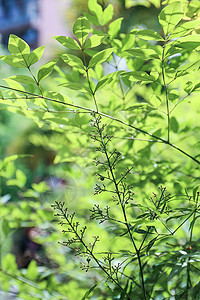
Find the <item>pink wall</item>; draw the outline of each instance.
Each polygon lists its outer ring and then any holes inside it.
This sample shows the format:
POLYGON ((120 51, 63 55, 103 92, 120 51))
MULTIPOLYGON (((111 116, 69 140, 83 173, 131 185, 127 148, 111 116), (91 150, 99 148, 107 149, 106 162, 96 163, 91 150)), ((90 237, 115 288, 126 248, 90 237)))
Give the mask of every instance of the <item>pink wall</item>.
POLYGON ((46 50, 45 52, 49 54, 52 53, 52 47, 54 48, 59 44, 53 39, 52 38, 53 36, 62 35, 70 35, 68 24, 67 25, 66 12, 70 5, 70 0, 38 0, 39 9, 39 17, 37 21, 34 25, 38 30, 39 36, 39 43, 38 41, 39 46, 43 45, 47 45, 46 50))

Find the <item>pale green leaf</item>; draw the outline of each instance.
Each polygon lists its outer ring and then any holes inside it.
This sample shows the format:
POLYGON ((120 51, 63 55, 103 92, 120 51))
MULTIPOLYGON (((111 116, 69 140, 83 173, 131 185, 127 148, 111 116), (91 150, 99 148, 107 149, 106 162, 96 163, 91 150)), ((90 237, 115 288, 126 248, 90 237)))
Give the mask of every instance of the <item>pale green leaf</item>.
POLYGON ((64 87, 74 90, 76 90, 82 92, 88 92, 86 93, 90 92, 89 93, 91 92, 90 89, 84 86, 79 83, 71 82, 66 82, 58 85, 64 87))
POLYGON ((21 56, 21 53, 19 56, 19 54, 17 55, 6 55, 0 56, 1 61, 2 60, 9 65, 14 67, 21 68, 26 68, 27 66, 24 60, 21 56))
POLYGON ((150 99, 150 102, 153 106, 158 107, 160 106, 162 102, 159 96, 158 96, 154 94, 155 95, 151 95, 149 101, 150 99))
POLYGON ((159 58, 157 53, 152 49, 141 48, 137 47, 139 48, 133 48, 125 51, 135 57, 138 57, 142 59, 148 59, 155 58, 153 59, 157 58, 157 59, 159 58))
POLYGON ((162 41, 164 40, 160 34, 155 31, 146 29, 136 30, 138 29, 133 29, 130 33, 142 39, 147 40, 162 41))
POLYGON ((84 49, 92 48, 96 47, 100 45, 103 39, 105 39, 105 36, 93 35, 87 39, 84 46, 84 49))
POLYGON ((74 67, 78 69, 85 69, 84 65, 82 61, 79 57, 75 56, 76 55, 67 54, 63 53, 65 54, 61 54, 60 56, 63 61, 69 65, 69 66, 74 67))
POLYGON ((29 54, 30 52, 30 48, 28 44, 23 40, 17 36, 13 34, 10 34, 8 44, 8 50, 9 50, 11 54, 15 55, 16 54, 21 54, 23 57, 23 54, 29 54))
POLYGON ((101 5, 100 6, 97 2, 97 0, 88 0, 88 8, 91 13, 97 17, 100 22, 101 23, 103 16, 103 11, 101 5))
POLYGON ((25 75, 15 75, 7 78, 10 79, 11 79, 20 83, 31 84, 35 84, 37 83, 33 80, 34 79, 30 77, 25 75))
POLYGON ((197 27, 200 25, 200 20, 193 20, 195 21, 190 21, 186 22, 175 28, 173 32, 170 35, 170 39, 172 39, 182 37, 189 34, 192 31, 197 27))
POLYGON ((35 260, 32 260, 29 264, 27 269, 26 276, 29 280, 34 280, 32 281, 36 280, 36 279, 38 276, 37 264, 35 260))
POLYGON ((75 23, 73 27, 73 32, 74 34, 78 39, 81 45, 82 46, 88 35, 91 29, 90 23, 87 19, 86 17, 79 17, 75 23))
POLYGON ((89 64, 88 68, 94 67, 95 65, 106 61, 106 60, 111 54, 114 50, 114 48, 109 48, 104 50, 103 50, 94 55, 89 62, 89 64))
POLYGON ((160 13, 158 17, 159 18, 159 22, 162 27, 166 37, 168 37, 168 36, 174 28, 179 22, 183 17, 184 14, 181 2, 173 2, 165 7, 160 13))
POLYGON ((172 45, 178 48, 182 48, 183 49, 192 51, 193 50, 199 46, 200 46, 200 34, 196 34, 194 35, 190 35, 180 38, 175 41, 174 41, 172 45))
POLYGON ((33 65, 34 64, 40 60, 44 52, 45 46, 42 46, 37 48, 31 52, 28 58, 28 62, 29 66, 33 65))
POLYGON ((22 187, 21 188, 25 186, 27 180, 25 174, 19 169, 17 169, 16 174, 16 178, 18 182, 18 186, 22 187))
POLYGON ((119 18, 115 20, 109 25, 108 31, 108 35, 109 34, 111 39, 112 39, 117 36, 117 35, 119 32, 121 28, 121 25, 123 18, 119 18))
POLYGON ((177 69, 176 77, 184 76, 184 75, 188 74, 189 70, 190 72, 198 70, 200 66, 200 60, 197 61, 189 63, 186 64, 177 69))
POLYGON ((97 84, 95 90, 96 91, 102 88, 106 85, 117 79, 121 73, 125 72, 123 71, 116 71, 118 72, 111 73, 101 78, 97 84))
POLYGON ((78 50, 82 49, 81 48, 77 42, 77 41, 72 38, 65 36, 58 36, 54 37, 59 43, 66 47, 70 49, 78 50))
POLYGON ((113 10, 113 5, 111 4, 109 4, 103 12, 103 24, 101 25, 106 25, 111 19, 112 21, 114 11, 113 10))
POLYGON ((131 81, 140 81, 151 82, 155 81, 155 77, 150 75, 147 73, 143 71, 134 71, 130 72, 127 72, 121 75, 126 77, 131 81))
POLYGON ((55 60, 53 60, 49 62, 42 66, 38 72, 38 82, 47 77, 53 70, 55 65, 56 65, 57 61, 57 59, 55 60))
POLYGON ((126 50, 131 49, 135 41, 135 37, 131 34, 126 34, 124 38, 122 40, 122 47, 121 51, 125 51, 126 50))

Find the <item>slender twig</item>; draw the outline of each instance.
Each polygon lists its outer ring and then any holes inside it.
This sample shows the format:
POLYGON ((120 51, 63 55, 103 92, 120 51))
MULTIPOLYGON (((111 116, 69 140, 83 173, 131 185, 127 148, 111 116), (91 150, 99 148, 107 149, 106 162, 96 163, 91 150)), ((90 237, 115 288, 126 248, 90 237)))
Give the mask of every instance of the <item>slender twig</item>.
POLYGON ((78 232, 76 229, 76 227, 74 227, 72 223, 67 216, 67 210, 62 207, 64 206, 60 203, 56 201, 57 202, 55 202, 57 206, 56 209, 57 209, 61 212, 64 219, 65 219, 72 230, 72 231, 78 239, 85 249, 87 254, 88 253, 91 256, 101 270, 106 274, 107 278, 111 279, 116 285, 117 286, 122 290, 125 295, 128 296, 128 295, 126 292, 118 282, 117 280, 113 278, 111 274, 104 268, 103 264, 101 264, 100 260, 95 256, 93 251, 87 246, 83 238, 78 232))
POLYGON ((0 88, 2 88, 15 91, 20 93, 38 97, 39 98, 61 104, 62 105, 68 106, 76 108, 81 109, 90 113, 96 113, 107 118, 122 124, 135 130, 146 135, 148 135, 155 139, 156 140, 158 140, 166 144, 180 152, 188 157, 200 165, 200 161, 198 160, 194 157, 177 146, 169 142, 169 141, 155 135, 142 129, 132 125, 124 121, 110 115, 103 113, 102 112, 93 110, 89 108, 74 104, 66 102, 61 101, 47 97, 24 91, 18 90, 20 89, 11 88, 6 86, 0 85, 0 88))
POLYGON ((167 128, 168 126, 167 133, 167 140, 169 143, 170 139, 170 118, 169 105, 168 94, 167 85, 165 77, 165 71, 164 64, 165 56, 164 58, 165 52, 165 42, 163 46, 162 57, 162 61, 161 59, 162 67, 162 74, 163 84, 165 91, 166 106, 167 110, 167 128))
POLYGON ((106 145, 105 146, 104 138, 102 132, 102 131, 99 127, 99 126, 98 122, 96 122, 98 130, 98 132, 101 138, 101 143, 104 149, 104 153, 105 153, 111 176, 113 181, 118 198, 122 211, 126 227, 132 243, 134 248, 135 249, 138 261, 140 273, 141 278, 143 295, 145 300, 147 299, 146 297, 146 293, 144 280, 142 264, 140 256, 140 252, 137 248, 136 244, 133 238, 128 221, 124 205, 123 200, 121 197, 121 193, 119 190, 118 186, 109 157, 109 156, 106 145))

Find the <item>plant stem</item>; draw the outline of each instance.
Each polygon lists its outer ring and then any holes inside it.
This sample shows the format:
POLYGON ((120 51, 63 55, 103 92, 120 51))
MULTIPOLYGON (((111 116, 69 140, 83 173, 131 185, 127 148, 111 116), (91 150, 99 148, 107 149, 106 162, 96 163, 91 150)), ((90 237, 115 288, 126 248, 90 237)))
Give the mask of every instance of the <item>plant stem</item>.
POLYGON ((141 280, 142 284, 142 288, 144 299, 144 300, 148 299, 146 297, 145 285, 144 281, 143 270, 140 255, 140 251, 138 250, 132 235, 128 221, 125 209, 125 207, 122 201, 121 196, 115 176, 113 170, 109 157, 107 150, 106 143, 105 145, 104 139, 102 134, 102 130, 100 128, 98 124, 98 122, 96 122, 98 130, 101 140, 101 144, 102 144, 108 165, 115 188, 123 214, 124 219, 126 227, 132 243, 136 252, 137 257, 140 271, 141 280))
POLYGON ((165 91, 166 106, 167 110, 167 128, 168 126, 167 131, 167 140, 169 143, 170 139, 170 119, 169 104, 168 95, 167 86, 165 78, 164 62, 165 48, 165 42, 163 46, 162 58, 161 63, 162 61, 162 74, 163 84, 165 91))
POLYGON ((37 94, 19 90, 20 89, 11 88, 6 86, 0 85, 0 88, 2 88, 15 91, 23 94, 37 97, 43 99, 48 100, 53 102, 58 103, 65 106, 69 106, 75 108, 81 109, 89 113, 96 113, 107 118, 122 124, 135 130, 146 135, 148 135, 156 140, 158 140, 166 144, 180 152, 194 161, 198 164, 200 165, 200 161, 198 160, 194 157, 177 146, 164 139, 157 136, 140 128, 134 126, 117 118, 107 114, 97 111, 98 110, 95 111, 89 108, 84 107, 79 105, 72 104, 67 102, 58 101, 58 100, 47 97, 42 96, 37 94))
POLYGON ((85 243, 83 239, 78 233, 76 229, 73 225, 68 218, 66 213, 66 209, 63 209, 63 207, 60 203, 56 201, 57 209, 60 210, 64 218, 67 222, 70 227, 75 235, 84 247, 86 251, 93 259, 102 271, 106 274, 107 278, 108 278, 115 283, 126 296, 130 299, 128 294, 126 292, 118 282, 118 281, 113 278, 100 262, 96 257, 93 252, 94 251, 91 251, 85 243))

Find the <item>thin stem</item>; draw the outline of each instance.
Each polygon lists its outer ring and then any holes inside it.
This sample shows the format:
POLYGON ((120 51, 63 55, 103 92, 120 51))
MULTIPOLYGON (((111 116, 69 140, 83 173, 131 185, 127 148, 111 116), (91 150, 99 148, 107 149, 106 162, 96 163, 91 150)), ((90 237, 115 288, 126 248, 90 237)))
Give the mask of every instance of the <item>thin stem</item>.
POLYGON ((143 270, 140 255, 140 251, 138 250, 135 242, 132 235, 128 221, 123 201, 121 198, 121 194, 119 190, 118 186, 113 170, 109 157, 102 133, 101 128, 100 130, 99 126, 97 122, 98 130, 101 139, 101 143, 104 149, 104 152, 106 156, 107 161, 111 175, 115 188, 119 201, 123 214, 124 219, 126 227, 132 243, 136 252, 137 257, 139 265, 141 279, 142 283, 142 287, 143 295, 145 300, 147 299, 146 296, 145 285, 144 281, 143 270))
POLYGON ((69 106, 75 108, 81 109, 90 113, 96 113, 104 117, 122 124, 135 130, 139 132, 149 136, 153 138, 166 144, 180 152, 194 161, 198 164, 200 165, 200 161, 177 146, 164 139, 157 136, 140 128, 134 126, 128 123, 110 115, 97 111, 98 110, 95 111, 89 108, 84 107, 79 105, 72 104, 67 102, 60 101, 47 97, 42 96, 37 94, 19 90, 19 89, 12 88, 1 85, 0 84, 0 88, 2 88, 15 91, 23 94, 28 95, 34 96, 43 99, 48 100, 53 102, 58 103, 65 106, 69 106))
POLYGON ((93 252, 94 251, 91 251, 85 243, 83 239, 78 233, 76 229, 73 225, 69 220, 67 217, 65 208, 64 210, 61 204, 60 206, 58 201, 57 203, 56 201, 57 206, 57 210, 58 208, 61 212, 63 216, 72 230, 75 235, 84 247, 86 251, 93 259, 99 267, 107 276, 109 278, 124 292, 127 297, 129 297, 125 290, 122 287, 118 282, 118 281, 113 278, 100 262, 96 257, 93 252))
POLYGON ((84 49, 83 48, 81 49, 84 62, 85 68, 87 69, 85 69, 88 82, 89 87, 92 94, 95 105, 96 110, 98 113, 98 107, 95 95, 95 93, 92 88, 89 76, 89 73, 85 57, 84 49))
POLYGON ((32 72, 30 66, 27 66, 28 69, 33 78, 37 85, 39 89, 42 96, 43 96, 43 93, 38 80, 36 78, 32 72))
POLYGON ((169 103, 167 89, 167 84, 165 78, 164 62, 165 48, 165 42, 163 46, 162 58, 161 63, 162 61, 162 74, 163 84, 165 91, 166 104, 167 112, 167 140, 169 143, 170 139, 170 120, 169 103))

